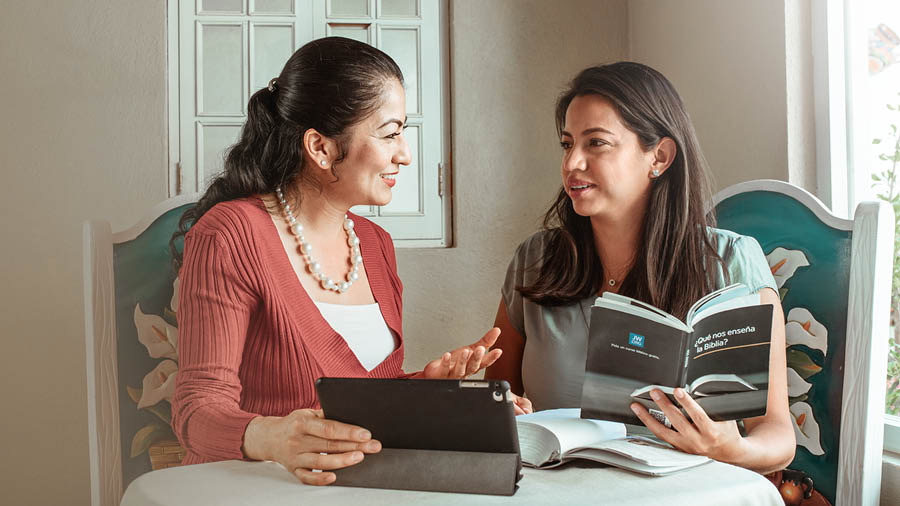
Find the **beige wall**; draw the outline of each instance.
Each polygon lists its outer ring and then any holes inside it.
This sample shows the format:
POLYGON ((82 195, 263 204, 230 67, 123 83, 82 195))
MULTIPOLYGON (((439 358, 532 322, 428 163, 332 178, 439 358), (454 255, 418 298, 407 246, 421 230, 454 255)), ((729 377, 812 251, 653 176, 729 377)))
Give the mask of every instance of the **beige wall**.
MULTIPOLYGON (((701 145, 712 169, 717 190, 748 179, 766 178, 789 180, 788 127, 788 94, 786 60, 785 2, 781 0, 630 0, 629 5, 629 37, 631 58, 654 67, 669 77, 681 95, 696 127, 701 145)), ((804 114, 812 115, 811 111, 796 113, 794 117, 804 114)), ((798 153, 795 158, 807 163, 798 153)), ((798 185, 807 181, 793 179, 798 185)), ((814 162, 809 166, 815 172, 814 162)))
POLYGON ((556 97, 579 69, 600 62, 627 58, 626 1, 598 2, 590 0, 559 2, 508 0, 500 1, 460 0, 452 2, 451 31, 454 211, 456 248, 440 250, 398 250, 399 271, 404 283, 404 331, 407 341, 406 369, 418 369, 442 351, 479 339, 492 326, 500 298, 499 290, 508 262, 517 244, 537 229, 538 221, 560 184, 560 153, 552 114, 556 97))
POLYGON ((86 390, 82 284, 82 221, 91 218, 111 219, 114 229, 125 228, 166 195, 165 2, 121 1, 116 2, 5 0, 0 18, 0 60, 4 77, 0 83, 0 166, 3 176, 0 222, 3 236, 0 305, 3 350, 0 354, 2 418, 0 429, 0 492, 3 504, 87 504, 89 498, 86 390))

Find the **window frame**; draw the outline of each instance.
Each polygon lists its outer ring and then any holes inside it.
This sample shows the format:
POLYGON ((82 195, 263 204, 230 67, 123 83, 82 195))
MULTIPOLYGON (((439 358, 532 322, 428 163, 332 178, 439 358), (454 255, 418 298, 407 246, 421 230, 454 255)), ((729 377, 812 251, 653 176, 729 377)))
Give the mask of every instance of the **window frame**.
MULTIPOLYGON (((865 129, 847 128, 854 120, 853 97, 854 91, 863 89, 868 72, 866 59, 857 56, 867 54, 865 46, 865 26, 858 20, 863 16, 857 8, 852 8, 852 0, 825 0, 811 3, 815 115, 818 197, 832 208, 832 213, 852 220, 854 191, 853 167, 864 166, 866 149, 870 139, 865 129), (845 169, 835 171, 835 166, 845 169)), ((900 453, 900 417, 884 413, 884 451, 900 453)))

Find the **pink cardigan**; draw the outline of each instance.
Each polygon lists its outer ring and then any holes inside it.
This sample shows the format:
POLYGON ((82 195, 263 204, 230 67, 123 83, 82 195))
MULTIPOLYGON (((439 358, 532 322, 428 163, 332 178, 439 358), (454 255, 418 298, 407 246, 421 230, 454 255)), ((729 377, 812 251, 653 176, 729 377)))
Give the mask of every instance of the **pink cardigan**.
POLYGON ((402 285, 397 275, 395 254, 389 234, 369 220, 350 214, 360 241, 363 263, 373 294, 389 327, 400 337, 399 347, 371 372, 367 372, 339 334, 325 321, 295 274, 274 225, 262 201, 256 198, 223 202, 210 209, 185 236, 184 262, 180 272, 179 333, 179 364, 173 408, 173 428, 186 452, 185 464, 244 458, 241 448, 246 425, 256 416, 283 416, 296 409, 319 407, 313 383, 321 376, 392 378, 404 376, 402 368, 404 349, 401 329, 402 285))

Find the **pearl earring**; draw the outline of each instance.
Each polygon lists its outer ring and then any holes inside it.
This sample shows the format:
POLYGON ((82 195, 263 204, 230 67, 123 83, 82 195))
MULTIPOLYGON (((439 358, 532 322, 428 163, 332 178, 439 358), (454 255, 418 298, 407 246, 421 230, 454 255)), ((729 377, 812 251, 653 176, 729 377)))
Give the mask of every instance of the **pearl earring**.
POLYGON ((320 165, 324 166, 326 165, 326 161, 325 160, 321 160, 320 163, 320 165))
POLYGON ((651 173, 652 174, 652 178, 656 178, 660 175, 660 171, 657 169, 653 169, 651 173))

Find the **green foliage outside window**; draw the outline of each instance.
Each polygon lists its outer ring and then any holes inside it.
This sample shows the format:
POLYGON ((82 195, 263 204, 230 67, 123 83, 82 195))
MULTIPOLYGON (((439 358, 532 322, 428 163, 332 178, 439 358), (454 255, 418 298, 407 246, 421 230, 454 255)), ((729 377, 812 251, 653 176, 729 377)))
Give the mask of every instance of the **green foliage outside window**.
MULTIPOLYGON (((894 257, 891 298, 891 327, 894 332, 890 335, 887 380, 886 413, 900 416, 900 175, 898 171, 900 163, 900 135, 896 124, 891 124, 885 137, 872 139, 873 144, 884 145, 886 150, 879 155, 879 159, 890 163, 890 168, 872 175, 874 188, 879 189, 878 198, 892 205, 895 217, 894 257)), ((900 101, 896 104, 888 104, 886 108, 900 115, 900 101)))

